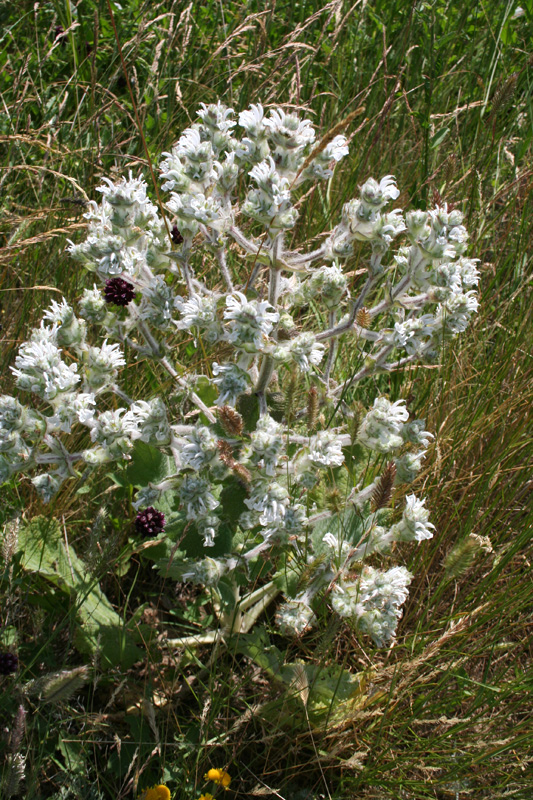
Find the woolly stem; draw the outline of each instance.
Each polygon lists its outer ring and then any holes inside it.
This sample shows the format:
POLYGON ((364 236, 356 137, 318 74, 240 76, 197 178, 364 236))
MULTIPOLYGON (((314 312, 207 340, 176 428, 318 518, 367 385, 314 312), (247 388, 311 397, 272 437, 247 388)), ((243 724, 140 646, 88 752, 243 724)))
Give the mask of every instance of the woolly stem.
MULTIPOLYGON (((324 379, 327 388, 329 389, 330 376, 334 361, 337 347, 337 342, 334 338, 330 343, 329 348, 328 357, 326 366, 324 379)), ((328 317, 328 323, 331 329, 334 327, 336 315, 335 311, 331 310, 330 309, 328 317)))
POLYGON ((293 266, 300 266, 322 258, 326 249, 324 245, 319 248, 306 254, 288 253, 285 254, 285 260, 289 268, 293 266))
POLYGON ((316 335, 316 341, 324 341, 332 338, 337 337, 350 330, 354 324, 357 313, 363 305, 366 296, 377 282, 378 278, 370 276, 367 280, 357 300, 353 304, 348 319, 343 322, 339 325, 335 327, 331 327, 325 331, 316 335))
POLYGON ((233 293, 234 289, 231 277, 227 265, 225 247, 217 248, 216 253, 218 264, 227 287, 229 294, 233 293))
MULTIPOLYGON (((281 272, 279 266, 279 259, 281 254, 283 241, 283 234, 279 233, 273 241, 271 252, 272 265, 270 269, 270 276, 268 300, 272 307, 277 308, 279 296, 281 272)), ((274 369, 274 360, 272 356, 265 355, 262 360, 258 379, 255 388, 255 392, 259 399, 260 411, 261 415, 267 414, 267 408, 265 394, 266 389, 271 380, 274 369)), ((277 340, 277 333, 275 330, 272 335, 273 340, 277 340)))

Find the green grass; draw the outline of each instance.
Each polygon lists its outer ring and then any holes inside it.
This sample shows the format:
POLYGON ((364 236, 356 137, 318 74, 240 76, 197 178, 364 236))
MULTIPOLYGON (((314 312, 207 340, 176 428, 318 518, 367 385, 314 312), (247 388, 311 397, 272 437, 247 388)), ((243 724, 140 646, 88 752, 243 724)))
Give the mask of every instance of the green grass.
MULTIPOLYGON (((100 479, 92 482, 90 494, 76 495, 76 485, 64 489, 52 509, 79 555, 92 560, 94 576, 126 624, 137 610, 143 618, 144 661, 131 668, 94 669, 92 681, 61 705, 45 705, 32 694, 22 749, 28 759, 23 797, 48 798, 79 777, 78 797, 129 797, 137 777, 141 787, 165 779, 177 799, 210 790, 201 777, 210 766, 227 766, 237 796, 377 798, 528 798, 533 790, 531 704, 531 496, 532 389, 531 332, 533 65, 527 53, 533 33, 533 3, 522 0, 525 16, 512 19, 516 3, 382 0, 359 3, 276 2, 144 3, 124 0, 122 13, 113 5, 119 38, 151 159, 170 147, 201 103, 221 99, 239 109, 256 102, 302 106, 323 132, 362 105, 353 127, 351 154, 327 194, 314 193, 294 235, 304 243, 334 224, 342 206, 368 176, 396 175, 403 205, 427 206, 439 198, 462 207, 471 236, 469 254, 481 259, 481 308, 474 325, 443 354, 441 370, 419 368, 380 379, 383 391, 412 398, 410 410, 438 434, 417 487, 426 494, 438 535, 405 556, 415 575, 396 646, 390 653, 369 652, 347 627, 338 626, 288 647, 286 658, 367 671, 366 700, 343 719, 311 730, 298 702, 290 704, 280 687, 240 654, 201 652, 191 660, 176 654, 155 634, 188 630, 209 617, 209 608, 170 581, 157 580, 141 554, 128 550, 129 500, 100 479), (100 507, 109 511, 101 533, 91 532, 100 507), (490 538, 492 553, 474 543, 469 534, 490 538)), ((69 28, 69 5, 58 1, 0 6, 0 192, 0 299, 2 314, 2 391, 11 392, 10 366, 17 346, 57 291, 74 301, 87 281, 64 252, 66 237, 78 241, 83 232, 82 199, 93 198, 100 178, 148 168, 105 0, 80 0, 75 26, 63 41, 53 38, 56 24, 69 28)), ((27 680, 87 662, 75 647, 75 609, 64 610, 65 593, 46 590, 38 577, 23 576, 16 565, 2 580, 2 642, 16 636, 23 669, 18 678, 2 679, 2 725, 10 728, 27 680)), ((49 514, 24 482, 3 489, 3 514, 49 514)))

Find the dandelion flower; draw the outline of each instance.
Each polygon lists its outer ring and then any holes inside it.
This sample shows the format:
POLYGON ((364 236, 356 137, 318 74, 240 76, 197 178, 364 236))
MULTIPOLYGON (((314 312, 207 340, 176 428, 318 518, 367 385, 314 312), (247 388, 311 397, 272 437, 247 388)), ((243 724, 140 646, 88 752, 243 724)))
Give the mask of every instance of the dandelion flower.
POLYGON ((231 779, 230 775, 222 769, 218 768, 212 768, 204 775, 204 779, 210 780, 218 785, 222 786, 226 789, 228 789, 231 779))
POLYGON ((166 785, 158 785, 144 790, 139 797, 139 800, 171 800, 171 793, 166 785))

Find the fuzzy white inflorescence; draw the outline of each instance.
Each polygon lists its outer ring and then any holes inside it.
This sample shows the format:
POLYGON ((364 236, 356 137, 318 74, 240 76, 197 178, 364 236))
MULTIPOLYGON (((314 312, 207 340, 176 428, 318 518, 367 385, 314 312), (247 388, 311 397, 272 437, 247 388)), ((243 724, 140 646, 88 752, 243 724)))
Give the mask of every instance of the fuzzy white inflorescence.
POLYGON ((380 646, 392 642, 411 578, 404 566, 381 570, 363 564, 367 555, 391 551, 395 541, 422 542, 434 534, 424 500, 408 494, 400 520, 389 508, 370 506, 380 478, 369 465, 385 455, 392 457, 396 485, 414 481, 433 437, 422 420, 410 419, 405 402, 378 396, 360 423, 355 443, 341 427, 360 380, 416 361, 435 361, 443 342, 464 331, 477 307, 477 262, 465 256, 467 237, 460 212, 443 206, 427 210, 385 209, 401 195, 393 176, 367 180, 316 250, 288 249, 285 235, 297 225, 296 193, 307 184, 331 179, 348 152, 348 140, 341 134, 319 147, 312 123, 293 112, 254 105, 238 114, 219 103, 201 106, 197 119, 159 163, 164 208, 153 203, 143 178, 130 175, 115 182, 105 179, 87 214, 87 237, 68 248, 73 258, 93 274, 92 287, 84 290, 77 314, 65 299, 48 307, 41 324, 20 347, 12 370, 18 390, 37 399, 34 408, 8 395, 0 396, 0 480, 27 472, 45 502, 58 493, 64 481, 106 463, 131 460, 141 445, 163 453, 167 467, 138 491, 134 507, 160 506, 177 530, 192 530, 206 550, 197 560, 183 557, 183 578, 216 588, 221 581, 244 586, 251 563, 267 550, 281 572, 300 564, 307 583, 278 608, 277 620, 283 632, 301 636, 315 621, 314 605, 321 596, 380 646), (163 396, 131 399, 119 383, 127 357, 155 360, 168 374, 174 393, 171 413, 163 396), (186 373, 171 358, 176 344, 185 339, 199 345, 202 355, 186 373), (366 278, 355 295, 344 264, 357 250, 366 260, 366 278), (62 438, 77 426, 87 429, 86 448, 71 453, 62 438), (344 486, 332 512, 323 499, 336 485, 344 486), (343 376, 341 348, 347 346, 355 369, 343 376), (312 420, 305 395, 312 386, 318 400, 312 420), (232 490, 241 497, 236 513, 226 499, 232 490), (226 549, 213 556, 223 530, 226 549), (286 407, 274 404, 275 395, 285 395, 286 407), (355 507, 360 525, 347 524, 355 507), (330 531, 319 529, 330 518, 330 531), (99 331, 100 344, 89 341, 99 331))

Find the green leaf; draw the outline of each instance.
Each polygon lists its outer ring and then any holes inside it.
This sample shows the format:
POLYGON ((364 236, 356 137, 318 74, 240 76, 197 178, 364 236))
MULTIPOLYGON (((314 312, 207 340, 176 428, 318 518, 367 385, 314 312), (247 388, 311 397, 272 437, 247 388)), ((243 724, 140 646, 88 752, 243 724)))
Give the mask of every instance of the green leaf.
POLYGON ((56 519, 41 516, 35 518, 19 530, 18 549, 21 555, 21 565, 24 570, 41 575, 63 589, 75 590, 85 574, 85 566, 75 557, 73 561, 71 547, 67 553, 60 526, 56 519))
POLYGON ((99 586, 98 582, 87 577, 87 569, 84 563, 76 554, 71 544, 67 548, 60 525, 55 518, 37 517, 19 530, 19 551, 21 555, 21 566, 28 572, 37 574, 53 584, 74 595, 75 603, 74 607, 80 623, 75 634, 75 644, 81 652, 92 653, 98 648, 102 665, 106 667, 118 665, 127 668, 142 656, 142 651, 137 648, 119 616, 99 586))
POLYGON ((258 398, 253 394, 243 394, 239 396, 237 403, 237 410, 241 415, 243 419, 245 428, 248 432, 252 432, 255 430, 259 416, 259 405, 258 398))
POLYGON ((437 131, 430 141, 430 149, 437 149, 447 136, 450 131, 450 128, 443 128, 437 131))
POLYGON ((219 594, 226 613, 228 613, 234 610, 236 604, 235 591, 230 581, 224 577, 218 582, 217 590, 219 594))
POLYGON ((218 393, 216 388, 207 377, 201 376, 196 382, 195 387, 195 391, 200 398, 208 407, 214 405, 218 393))
POLYGON ((271 644, 269 636, 264 627, 260 626, 256 626, 249 634, 241 634, 235 641, 234 647, 237 652, 248 657, 272 677, 279 680, 284 658, 282 652, 275 646, 271 644))
POLYGON ((126 478, 130 484, 139 488, 148 485, 149 482, 158 483, 175 473, 175 465, 171 458, 163 453, 155 447, 138 440, 133 448, 131 461, 125 471, 126 478))
POLYGON ((9 647, 14 645, 18 643, 18 634, 17 629, 13 626, 8 626, 4 628, 0 634, 0 643, 5 647, 9 647))
POLYGON ((358 544, 362 537, 364 529, 364 518, 353 507, 349 507, 338 513, 334 513, 330 516, 317 522, 313 529, 311 536, 313 543, 315 555, 319 555, 329 550, 328 546, 324 544, 323 539, 326 533, 330 532, 340 540, 344 540, 355 546, 358 544))
POLYGON ((239 481, 232 478, 228 485, 222 491, 220 497, 220 501, 225 515, 229 521, 236 524, 241 514, 246 511, 245 500, 248 496, 248 492, 244 485, 239 481))

